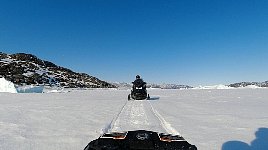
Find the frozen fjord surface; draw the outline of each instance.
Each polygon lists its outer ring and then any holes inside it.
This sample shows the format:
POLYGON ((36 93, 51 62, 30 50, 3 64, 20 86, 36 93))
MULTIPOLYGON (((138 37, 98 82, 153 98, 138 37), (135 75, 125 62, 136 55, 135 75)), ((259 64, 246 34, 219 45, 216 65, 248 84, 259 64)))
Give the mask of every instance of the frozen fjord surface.
MULTIPOLYGON (((116 124, 114 120, 126 103, 127 99, 127 95, 131 91, 123 90, 86 90, 82 91, 74 91, 67 93, 11 94, 12 93, 0 93, 0 149, 42 150, 51 149, 67 149, 74 150, 83 149, 89 141, 98 138, 99 135, 112 124, 115 128, 111 128, 111 131, 121 130, 116 127, 120 127, 126 130, 129 126, 129 130, 134 129, 132 124, 127 124, 122 118, 129 115, 122 115, 116 124)), ((200 150, 215 149, 221 149, 223 144, 229 141, 241 141, 249 144, 256 139, 255 132, 262 127, 268 129, 268 89, 249 89, 215 90, 162 90, 156 89, 148 91, 152 98, 147 104, 132 102, 134 107, 124 107, 133 111, 132 121, 135 120, 141 121, 138 114, 149 114, 146 127, 146 122, 140 122, 139 127, 154 130, 160 130, 163 125, 172 131, 177 131, 191 143, 196 145, 200 150), (156 116, 151 116, 154 112, 148 109, 150 104, 165 121, 163 124, 159 126, 159 118, 151 119, 156 116), (140 125, 145 123, 145 126, 140 125), (138 112, 137 108, 140 108, 138 112)))
POLYGON ((127 101, 118 114, 113 120, 109 126, 103 131, 110 132, 119 132, 126 131, 141 130, 156 131, 162 133, 166 133, 170 134, 179 135, 179 132, 175 129, 171 127, 159 113, 155 110, 149 100, 131 100, 131 101, 127 101))

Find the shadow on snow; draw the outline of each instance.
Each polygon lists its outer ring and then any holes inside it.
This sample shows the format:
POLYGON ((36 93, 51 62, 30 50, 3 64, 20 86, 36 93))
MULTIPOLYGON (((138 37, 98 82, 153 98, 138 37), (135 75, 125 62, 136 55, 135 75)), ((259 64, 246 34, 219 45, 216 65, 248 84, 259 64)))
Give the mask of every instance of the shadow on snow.
POLYGON ((240 141, 231 141, 225 142, 222 146, 222 150, 267 150, 268 148, 268 128, 259 128, 258 131, 255 132, 256 139, 253 140, 250 145, 244 142, 240 141))
POLYGON ((147 100, 159 100, 161 98, 159 97, 149 97, 151 98, 147 100))

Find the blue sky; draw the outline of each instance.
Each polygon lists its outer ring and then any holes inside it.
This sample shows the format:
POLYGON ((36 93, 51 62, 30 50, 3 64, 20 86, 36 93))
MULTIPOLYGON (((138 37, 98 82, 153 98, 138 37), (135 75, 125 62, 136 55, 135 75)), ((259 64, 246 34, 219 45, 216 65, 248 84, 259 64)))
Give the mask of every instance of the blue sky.
POLYGON ((192 86, 201 85, 225 84, 243 81, 264 81, 268 80, 268 6, 267 0, 177 0, 55 0, 0 0, 0 51, 8 53, 16 53, 21 52, 30 53, 61 66, 66 67, 78 72, 84 72, 107 81, 119 81, 132 82, 136 74, 140 74, 147 82, 187 84, 192 86))

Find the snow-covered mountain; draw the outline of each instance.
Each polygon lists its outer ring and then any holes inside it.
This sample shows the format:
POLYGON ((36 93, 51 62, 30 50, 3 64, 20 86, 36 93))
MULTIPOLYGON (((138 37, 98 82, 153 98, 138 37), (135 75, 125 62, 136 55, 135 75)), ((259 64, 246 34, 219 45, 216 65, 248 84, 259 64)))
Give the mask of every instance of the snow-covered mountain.
POLYGON ((258 87, 268 87, 268 81, 263 81, 265 82, 243 82, 235 83, 228 85, 231 87, 237 87, 235 88, 240 87, 255 86, 258 87))
POLYGON ((101 88, 112 88, 116 86, 89 75, 85 73, 77 73, 69 69, 56 65, 53 63, 48 61, 42 60, 35 56, 31 54, 20 53, 14 54, 6 54, 0 51, 0 77, 3 77, 17 85, 58 85, 63 87, 72 88, 101 88))

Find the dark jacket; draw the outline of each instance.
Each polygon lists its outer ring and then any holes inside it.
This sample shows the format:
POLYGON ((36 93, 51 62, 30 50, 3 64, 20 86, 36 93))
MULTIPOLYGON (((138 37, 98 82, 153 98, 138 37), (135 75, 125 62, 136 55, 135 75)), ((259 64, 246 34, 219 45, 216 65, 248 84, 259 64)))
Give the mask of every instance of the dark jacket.
POLYGON ((141 79, 136 79, 133 83, 132 81, 133 85, 133 86, 138 87, 142 87, 147 83, 145 82, 141 79))

